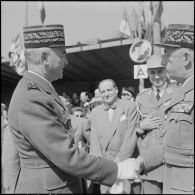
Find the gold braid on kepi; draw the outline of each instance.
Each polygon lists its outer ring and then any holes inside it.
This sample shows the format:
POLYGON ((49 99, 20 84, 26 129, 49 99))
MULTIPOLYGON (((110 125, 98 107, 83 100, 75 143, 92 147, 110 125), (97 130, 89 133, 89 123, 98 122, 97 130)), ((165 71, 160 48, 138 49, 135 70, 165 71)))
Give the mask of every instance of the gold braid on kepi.
POLYGON ((52 25, 34 26, 28 26, 23 28, 24 45, 25 49, 34 48, 39 48, 48 47, 52 48, 59 47, 65 47, 65 42, 64 29, 63 25, 57 24, 59 25, 52 25))
POLYGON ((167 29, 163 43, 154 43, 154 46, 161 47, 167 47, 184 48, 194 48, 194 25, 180 24, 170 24, 167 29))

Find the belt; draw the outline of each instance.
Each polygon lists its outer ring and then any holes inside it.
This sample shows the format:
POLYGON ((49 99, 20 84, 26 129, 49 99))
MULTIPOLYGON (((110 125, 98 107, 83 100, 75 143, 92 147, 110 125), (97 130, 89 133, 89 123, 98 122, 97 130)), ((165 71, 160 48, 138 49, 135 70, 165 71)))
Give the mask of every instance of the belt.
POLYGON ((50 165, 45 161, 41 159, 28 159, 20 158, 20 163, 21 167, 28 168, 37 168, 35 169, 43 168, 47 168, 52 166, 50 165))

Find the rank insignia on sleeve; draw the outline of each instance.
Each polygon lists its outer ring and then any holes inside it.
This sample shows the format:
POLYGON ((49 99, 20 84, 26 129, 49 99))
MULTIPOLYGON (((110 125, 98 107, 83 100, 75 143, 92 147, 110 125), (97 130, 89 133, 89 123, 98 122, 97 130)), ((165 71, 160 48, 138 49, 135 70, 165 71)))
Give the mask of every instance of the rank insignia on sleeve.
POLYGON ((28 85, 28 88, 26 89, 30 90, 33 89, 41 91, 39 87, 35 82, 31 81, 28 85))

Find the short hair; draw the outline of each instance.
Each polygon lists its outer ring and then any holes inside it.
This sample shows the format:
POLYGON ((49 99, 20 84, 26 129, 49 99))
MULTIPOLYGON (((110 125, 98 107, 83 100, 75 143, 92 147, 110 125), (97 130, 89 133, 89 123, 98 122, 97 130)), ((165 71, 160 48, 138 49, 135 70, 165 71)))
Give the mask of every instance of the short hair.
POLYGON ((44 48, 37 48, 29 49, 25 49, 24 52, 25 59, 27 63, 28 64, 32 64, 32 63, 37 65, 41 63, 43 55, 43 53, 48 54, 49 54, 49 53, 51 49, 46 47, 42 47, 44 48))
POLYGON ((107 82, 107 81, 112 83, 114 88, 118 87, 116 86, 116 82, 114 80, 110 79, 105 79, 101 81, 100 81, 98 85, 98 89, 100 89, 100 85, 105 82, 107 82))

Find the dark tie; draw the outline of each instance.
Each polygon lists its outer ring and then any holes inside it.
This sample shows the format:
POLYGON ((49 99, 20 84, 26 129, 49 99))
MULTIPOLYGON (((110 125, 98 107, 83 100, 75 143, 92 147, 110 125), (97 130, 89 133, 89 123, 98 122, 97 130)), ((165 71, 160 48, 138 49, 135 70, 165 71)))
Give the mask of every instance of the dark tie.
POLYGON ((160 89, 157 89, 156 98, 158 102, 160 98, 160 89))
POLYGON ((110 106, 109 105, 105 105, 105 108, 103 109, 107 110, 112 109, 116 109, 116 104, 114 104, 110 106))

